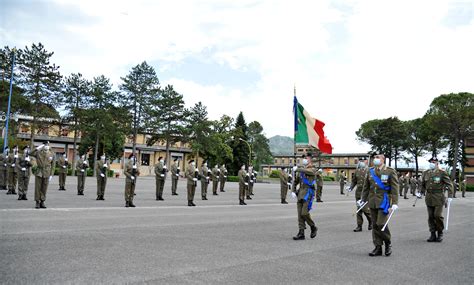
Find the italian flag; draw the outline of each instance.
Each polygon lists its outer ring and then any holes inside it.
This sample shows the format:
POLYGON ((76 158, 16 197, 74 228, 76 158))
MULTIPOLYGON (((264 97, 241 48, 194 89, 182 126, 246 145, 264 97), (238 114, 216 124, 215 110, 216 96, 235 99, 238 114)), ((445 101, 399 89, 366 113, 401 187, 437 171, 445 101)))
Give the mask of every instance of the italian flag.
POLYGON ((310 115, 298 101, 295 95, 294 100, 295 138, 295 144, 299 144, 310 145, 318 149, 323 153, 332 154, 332 147, 328 139, 324 135, 323 127, 326 125, 323 122, 316 119, 310 116, 310 115))

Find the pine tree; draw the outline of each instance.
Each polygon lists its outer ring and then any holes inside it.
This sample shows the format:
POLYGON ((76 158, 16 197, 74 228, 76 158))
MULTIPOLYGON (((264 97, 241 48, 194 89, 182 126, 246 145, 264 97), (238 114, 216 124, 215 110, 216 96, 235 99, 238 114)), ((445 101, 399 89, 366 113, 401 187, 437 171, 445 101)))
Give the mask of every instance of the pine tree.
POLYGON ((61 75, 59 71, 59 67, 49 62, 54 53, 46 51, 43 45, 40 43, 38 44, 32 44, 31 48, 26 46, 18 61, 19 67, 21 75, 19 79, 21 88, 24 90, 24 96, 36 107, 32 109, 30 114, 33 118, 31 125, 31 144, 33 144, 37 128, 49 126, 50 121, 41 118, 48 118, 59 119, 59 115, 55 108, 59 107, 60 103, 61 85, 61 75))
POLYGON ((151 137, 147 142, 148 145, 152 145, 157 141, 163 140, 166 145, 166 153, 167 165, 170 161, 170 154, 169 149, 171 144, 182 141, 186 136, 186 119, 187 113, 184 106, 183 94, 182 95, 175 91, 172 85, 167 85, 159 94, 159 96, 156 95, 150 99, 149 103, 145 110, 147 115, 146 123, 147 131, 151 132, 151 137))
POLYGON ((250 151, 246 141, 248 141, 248 128, 246 123, 242 112, 240 112, 236 119, 233 131, 232 130, 234 140, 230 144, 233 150, 233 161, 230 166, 230 172, 236 174, 243 164, 244 165, 248 166, 249 161, 249 157, 250 151))
POLYGON ((155 98, 158 96, 159 88, 159 80, 153 67, 149 65, 145 61, 134 67, 126 77, 121 78, 124 82, 120 85, 120 89, 126 93, 121 98, 121 102, 122 106, 127 108, 133 117, 132 127, 133 131, 133 153, 136 154, 136 146, 137 132, 144 132, 145 121, 148 116, 145 111, 146 106, 149 106, 151 98, 155 98))

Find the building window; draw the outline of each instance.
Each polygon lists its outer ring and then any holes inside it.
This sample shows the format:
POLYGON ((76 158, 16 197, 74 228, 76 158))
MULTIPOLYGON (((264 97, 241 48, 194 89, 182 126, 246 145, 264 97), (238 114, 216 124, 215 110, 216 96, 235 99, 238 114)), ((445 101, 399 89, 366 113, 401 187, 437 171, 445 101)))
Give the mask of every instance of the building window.
POLYGON ((349 164, 349 160, 348 159, 344 159, 344 164, 347 165, 349 164))
POLYGON ((148 154, 142 153, 141 156, 141 164, 144 166, 149 166, 150 164, 150 154, 148 154))
POLYGON ((285 160, 286 159, 282 158, 282 164, 285 164, 285 160))
POLYGON ((66 137, 69 135, 69 128, 67 127, 63 127, 61 130, 61 136, 66 137))
POLYGON ((275 158, 274 163, 277 164, 278 164, 278 160, 279 159, 275 158))
POLYGON ((26 124, 21 124, 20 129, 20 133, 28 133, 29 131, 29 126, 26 124))

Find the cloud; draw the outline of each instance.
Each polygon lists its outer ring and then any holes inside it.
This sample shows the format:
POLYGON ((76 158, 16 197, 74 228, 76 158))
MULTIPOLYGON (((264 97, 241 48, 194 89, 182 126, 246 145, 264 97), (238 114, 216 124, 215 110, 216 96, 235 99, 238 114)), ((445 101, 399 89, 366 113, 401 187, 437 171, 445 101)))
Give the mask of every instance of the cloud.
POLYGON ((172 83, 177 91, 184 95, 188 106, 200 101, 206 104, 211 118, 216 119, 224 113, 234 117, 242 110, 248 121, 259 120, 268 135, 292 135, 292 95, 295 82, 299 100, 311 114, 326 123, 326 133, 337 152, 366 151, 368 147, 355 142, 355 132, 363 122, 375 118, 397 116, 405 120, 423 116, 433 98, 443 93, 473 91, 474 83, 470 70, 473 65, 474 29, 472 1, 376 1, 372 0, 330 1, 259 1, 255 0, 233 1, 202 0, 198 1, 80 1, 59 0, 37 2, 35 9, 25 9, 25 1, 10 1, 0 26, 0 35, 8 45, 22 46, 31 42, 42 41, 48 49, 56 52, 53 61, 61 65, 63 73, 80 72, 89 77, 103 74, 111 78, 116 86, 131 67, 145 60, 154 65, 163 84, 172 83), (13 15, 21 20, 13 24, 13 15))

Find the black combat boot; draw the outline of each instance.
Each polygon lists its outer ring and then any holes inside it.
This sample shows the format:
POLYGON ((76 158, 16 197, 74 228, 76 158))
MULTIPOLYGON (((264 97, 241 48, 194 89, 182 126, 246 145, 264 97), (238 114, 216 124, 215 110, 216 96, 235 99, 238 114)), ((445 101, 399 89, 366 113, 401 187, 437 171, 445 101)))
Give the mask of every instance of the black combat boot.
POLYGON ((436 238, 436 242, 442 242, 443 238, 443 231, 438 231, 438 237, 436 238))
POLYGON ((126 201, 125 207, 129 207, 129 203, 130 202, 126 201))
POLYGON ((38 201, 36 201, 36 206, 35 207, 36 209, 40 209, 40 202, 38 201))
POLYGON ((390 256, 392 254, 392 250, 391 243, 390 241, 385 241, 385 254, 386 256, 390 256))
POLYGON ((321 203, 324 202, 320 199, 317 199, 316 201, 317 203, 321 203))
POLYGON ((96 199, 97 200, 101 200, 100 197, 100 195, 98 195, 96 199))
POLYGON ((23 196, 21 193, 18 197, 18 200, 23 200, 23 196))
POLYGON ((317 234, 317 230, 318 230, 316 226, 312 227, 311 228, 311 232, 310 236, 311 238, 315 238, 317 234))
POLYGON ((435 242, 436 240, 436 234, 435 232, 431 232, 430 238, 426 240, 428 241, 426 242, 435 242))
POLYGON ((252 199, 249 194, 248 196, 247 194, 246 199, 248 200, 252 200, 252 199))
POLYGON ((40 204, 40 208, 45 209, 47 208, 44 203, 44 201, 41 201, 40 204))
POLYGON ((14 189, 11 194, 14 195, 18 194, 17 193, 14 189))
POLYGON ((302 230, 300 229, 297 235, 293 237, 293 240, 303 240, 305 239, 304 230, 302 230))
POLYGON ((193 207, 197 205, 196 204, 195 205, 192 199, 191 203, 193 207))
POLYGON ((362 230, 362 226, 359 225, 352 231, 357 232, 361 232, 362 230))
POLYGON ((377 245, 372 252, 369 253, 369 256, 381 256, 382 254, 382 247, 379 245, 377 245))
POLYGON ((188 200, 188 205, 189 207, 193 206, 191 200, 188 200))
POLYGON ((245 200, 241 199, 239 205, 248 205, 243 201, 245 200))
POLYGON ((213 195, 216 196, 219 194, 215 192, 214 193, 213 191, 213 195))
POLYGON ((220 192, 227 192, 224 190, 220 190, 220 192))
POLYGON ((288 203, 285 199, 281 199, 281 204, 288 204, 288 203))
POLYGON ((22 200, 28 200, 26 194, 23 194, 22 200))
POLYGON ((136 207, 131 200, 129 203, 129 207, 136 207))

